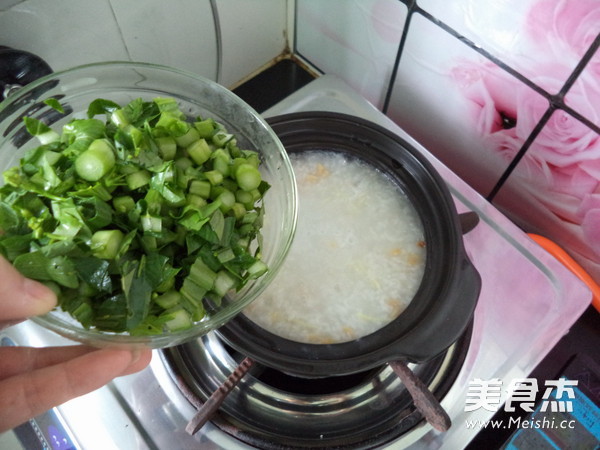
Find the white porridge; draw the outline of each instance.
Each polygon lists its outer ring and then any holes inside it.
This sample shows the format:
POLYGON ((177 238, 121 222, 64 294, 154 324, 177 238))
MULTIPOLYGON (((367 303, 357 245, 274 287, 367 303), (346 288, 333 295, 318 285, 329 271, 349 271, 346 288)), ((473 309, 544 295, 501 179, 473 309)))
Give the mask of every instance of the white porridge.
POLYGON ((297 232, 288 256, 279 273, 262 295, 245 309, 246 316, 257 324, 275 334, 295 341, 315 344, 338 343, 356 339, 376 331, 396 318, 408 305, 419 287, 424 271, 426 252, 422 225, 415 209, 399 188, 384 174, 365 162, 334 152, 322 152, 291 154, 291 160, 297 178, 299 203, 297 232))

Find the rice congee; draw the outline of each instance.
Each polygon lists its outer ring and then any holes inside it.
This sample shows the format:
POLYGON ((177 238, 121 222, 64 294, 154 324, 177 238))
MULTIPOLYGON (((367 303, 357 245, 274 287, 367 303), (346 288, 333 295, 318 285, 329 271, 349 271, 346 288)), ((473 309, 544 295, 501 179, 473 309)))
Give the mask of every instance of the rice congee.
POLYGON ((295 341, 314 344, 340 343, 357 339, 376 331, 394 320, 408 305, 419 288, 424 271, 426 255, 423 226, 415 209, 408 198, 388 176, 364 161, 334 151, 306 151, 290 155, 298 186, 298 222, 295 238, 286 260, 279 273, 261 296, 244 310, 244 314, 258 325, 274 334, 295 341))

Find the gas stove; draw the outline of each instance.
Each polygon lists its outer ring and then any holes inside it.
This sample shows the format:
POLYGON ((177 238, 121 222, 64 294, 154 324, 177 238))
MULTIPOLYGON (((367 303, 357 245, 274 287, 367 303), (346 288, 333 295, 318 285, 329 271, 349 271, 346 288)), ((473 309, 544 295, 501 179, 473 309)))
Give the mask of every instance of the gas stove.
MULTIPOLYGON (((591 293, 583 283, 413 139, 341 80, 331 75, 324 75, 305 86, 262 114, 266 117, 298 111, 331 111, 354 115, 386 127, 423 153, 447 182, 459 213, 473 211, 479 215, 480 223, 464 237, 467 253, 482 278, 482 289, 473 321, 465 335, 445 353, 426 365, 411 366, 424 380, 453 421, 447 432, 438 432, 417 414, 401 384, 387 366, 349 377, 305 381, 265 368, 252 368, 226 399, 219 413, 193 436, 185 430, 201 402, 228 377, 244 357, 229 348, 213 333, 176 348, 155 352, 150 366, 140 373, 120 378, 95 392, 68 402, 31 421, 27 426, 39 441, 45 441, 48 448, 117 449, 193 448, 212 449, 283 448, 464 448, 480 430, 467 423, 485 423, 495 413, 486 408, 466 408, 470 381, 495 380, 507 388, 514 379, 526 378, 591 303, 591 293)), ((66 340, 28 321, 0 332, 3 345, 12 344, 38 346, 69 344, 66 340)), ((8 433, 0 437, 3 448, 19 448, 19 442, 8 433)), ((499 401, 500 406, 508 397, 509 392, 502 390, 499 401)))

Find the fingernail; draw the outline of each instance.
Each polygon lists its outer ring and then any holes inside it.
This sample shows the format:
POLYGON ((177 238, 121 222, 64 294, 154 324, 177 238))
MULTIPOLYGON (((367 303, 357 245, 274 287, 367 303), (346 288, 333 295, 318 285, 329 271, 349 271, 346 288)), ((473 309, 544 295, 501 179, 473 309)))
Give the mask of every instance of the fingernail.
POLYGON ((39 309, 40 313, 45 313, 52 309, 56 304, 57 301, 55 293, 49 288, 42 283, 29 279, 25 279, 23 283, 24 289, 31 299, 37 300, 36 305, 36 309, 39 309))
POLYGON ((132 355, 130 365, 132 365, 134 364, 140 359, 141 355, 141 350, 137 348, 135 348, 131 350, 132 355))

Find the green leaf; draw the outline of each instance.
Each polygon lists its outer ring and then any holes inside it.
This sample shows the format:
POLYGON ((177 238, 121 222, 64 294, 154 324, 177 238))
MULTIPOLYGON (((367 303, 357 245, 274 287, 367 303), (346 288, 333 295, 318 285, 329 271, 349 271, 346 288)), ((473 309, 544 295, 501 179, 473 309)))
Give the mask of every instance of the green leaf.
POLYGON ((13 208, 5 203, 0 203, 0 230, 7 232, 14 231, 19 226, 20 222, 19 216, 17 214, 13 209, 13 208))
POLYGON ((113 286, 109 271, 110 266, 109 261, 93 257, 82 257, 73 259, 77 272, 81 279, 98 291, 112 293, 113 286))
MULTIPOLYGON (((72 297, 71 298, 63 296, 61 306, 67 311, 87 329, 94 323, 94 312, 91 305, 90 299, 86 298, 72 297)), ((77 292, 72 290, 69 292, 77 292)))
POLYGON ((209 224, 205 224, 198 232, 198 236, 199 236, 206 241, 211 243, 214 244, 218 244, 220 240, 218 236, 209 224))
POLYGON ((67 198, 51 202, 52 210, 54 218, 58 221, 58 225, 53 232, 52 236, 57 239, 67 239, 75 237, 82 229, 86 229, 84 220, 79 211, 72 198, 67 198))
POLYGON ((130 261, 125 266, 124 274, 121 280, 122 284, 122 289, 126 299, 128 315, 127 318, 127 328, 131 329, 139 325, 149 313, 150 303, 152 291, 152 284, 148 278, 145 270, 146 258, 144 254, 140 261, 130 261))
POLYGON ((150 183, 150 187, 161 194, 164 199, 173 204, 182 203, 185 199, 185 195, 176 187, 170 185, 173 178, 173 170, 172 161, 166 164, 163 164, 160 168, 152 177, 150 183))
POLYGON ((231 249, 231 244, 232 238, 234 234, 236 223, 235 217, 228 216, 224 220, 224 225, 220 241, 221 245, 227 249, 231 249))
POLYGON ((127 303, 124 294, 119 294, 110 297, 101 302, 97 307, 95 313, 96 316, 94 322, 95 326, 99 329, 108 331, 117 332, 117 333, 127 331, 128 327, 127 325, 128 315, 127 303))
POLYGON ((99 98, 91 102, 89 106, 88 105, 87 116, 88 118, 92 118, 98 115, 105 114, 110 116, 114 111, 120 109, 121 107, 120 105, 110 100, 102 99, 99 98))
POLYGON ((169 262, 169 258, 159 253, 151 253, 146 257, 145 268, 145 275, 148 279, 151 285, 152 290, 154 290, 168 278, 171 274, 169 262))
POLYGON ((13 262, 14 267, 22 274, 26 277, 36 280, 53 280, 48 271, 49 264, 51 259, 47 257, 41 252, 37 251, 38 252, 25 253, 15 258, 13 262))
POLYGON ((66 113, 65 112, 64 108, 56 98, 50 97, 52 98, 45 99, 43 103, 49 106, 58 112, 62 114, 66 113))
POLYGON ((72 197, 96 197, 100 200, 105 201, 105 202, 112 199, 112 195, 102 183, 96 183, 91 186, 87 186, 81 189, 72 190, 67 194, 72 197))
POLYGON ((113 219, 113 209, 108 203, 94 196, 95 197, 84 198, 77 201, 77 205, 79 206, 80 213, 92 231, 100 229, 112 223, 113 219))
POLYGON ((121 243, 121 247, 117 253, 117 258, 122 258, 126 253, 129 249, 133 242, 137 234, 137 229, 133 229, 133 230, 126 234, 123 239, 121 243))
POLYGON ((70 288, 77 288, 79 285, 79 280, 73 262, 68 258, 64 256, 56 256, 49 261, 47 271, 50 279, 58 283, 63 286, 70 288))
POLYGON ((47 158, 41 157, 42 163, 41 167, 44 180, 45 180, 44 189, 49 190, 60 185, 62 182, 61 178, 57 175, 54 169, 50 164, 47 158))
POLYGON ((12 261, 20 255, 29 252, 30 248, 30 243, 32 239, 32 234, 26 234, 24 235, 16 235, 5 237, 0 238, 0 248, 2 248, 2 253, 7 260, 12 261))
POLYGON ((222 240, 225 223, 225 219, 223 213, 218 209, 213 212, 209 222, 211 227, 215 234, 219 242, 222 240))
POLYGON ((31 117, 23 117, 27 132, 33 136, 36 136, 44 134, 48 132, 52 131, 51 128, 39 120, 31 117))
POLYGON ((93 141, 104 137, 105 133, 105 126, 103 122, 97 119, 76 119, 63 126, 63 131, 61 139, 68 147, 62 152, 68 156, 76 156, 86 150, 93 141))
POLYGON ((186 233, 185 239, 186 245, 186 254, 192 255, 200 248, 205 244, 205 241, 201 238, 195 233, 186 233))
POLYGON ((80 251, 74 242, 70 240, 66 241, 59 241, 48 244, 43 246, 40 251, 48 258, 53 258, 57 256, 62 256, 67 255, 78 254, 80 251))
POLYGON ((132 101, 127 105, 123 109, 130 123, 135 126, 138 127, 142 126, 146 121, 150 121, 156 118, 160 115, 160 110, 155 102, 145 102, 140 97, 132 101))
POLYGON ((209 217, 204 217, 198 210, 191 209, 179 220, 179 224, 189 230, 198 231, 202 229, 203 225, 209 221, 209 217))

